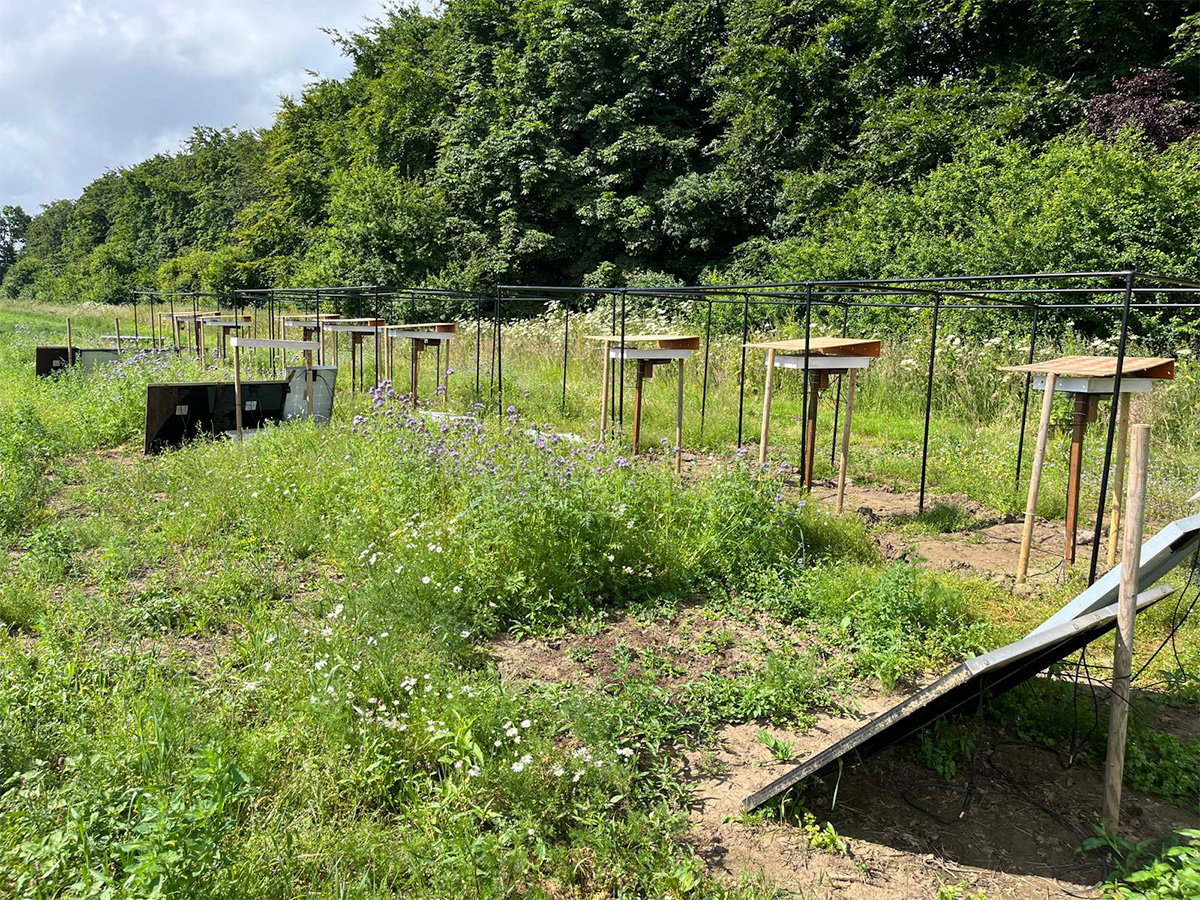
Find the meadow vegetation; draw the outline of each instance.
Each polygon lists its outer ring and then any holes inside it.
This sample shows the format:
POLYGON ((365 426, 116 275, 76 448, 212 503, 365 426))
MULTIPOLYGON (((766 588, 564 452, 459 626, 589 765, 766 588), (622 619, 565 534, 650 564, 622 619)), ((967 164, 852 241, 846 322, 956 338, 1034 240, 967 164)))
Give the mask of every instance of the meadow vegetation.
MULTIPOLYGON (((203 441, 157 458, 140 458, 141 394, 147 381, 198 375, 217 362, 138 356, 88 377, 77 371, 35 382, 31 346, 60 337, 54 317, 32 312, 0 315, 0 421, 5 553, 0 574, 0 884, 13 895, 34 897, 555 896, 772 896, 771 884, 713 880, 687 843, 687 783, 678 761, 682 748, 706 747, 723 724, 760 721, 803 727, 817 711, 849 708, 867 686, 908 684, 1019 633, 1006 590, 979 580, 928 574, 881 560, 866 525, 815 502, 799 503, 786 461, 760 469, 729 453, 708 475, 681 481, 655 462, 632 464, 625 449, 565 438, 545 402, 515 374, 507 409, 474 408, 466 380, 450 408, 482 413, 477 419, 434 418, 387 385, 363 395, 341 390, 333 423, 271 428, 243 443, 203 441), (786 625, 792 639, 758 651, 748 669, 666 684, 650 655, 605 686, 503 682, 488 649, 492 638, 593 631, 619 612, 666 619, 684 606, 704 609, 722 643, 721 621, 786 625)), ((1157 731, 1139 711, 1131 739, 1130 785, 1184 803, 1194 803, 1199 742, 1157 731)), ((1030 696, 1014 694, 993 713, 1027 738, 1055 747, 1071 739, 1067 699, 1049 685, 1030 696)), ((1145 683, 1175 678, 1151 703, 1195 704, 1195 682, 1162 657, 1144 673, 1145 683)), ((938 733, 913 751, 942 770, 969 755, 970 741, 938 733)), ((1179 615, 1165 607, 1139 619, 1139 647, 1156 646, 1179 615)), ((842 838, 810 815, 804 825, 818 850, 841 853, 842 838)), ((1196 625, 1190 621, 1176 637, 1195 660, 1196 625)), ((1178 880, 1179 852, 1152 864, 1178 880)), ((78 309, 82 334, 108 316, 78 309)), ((1065 589, 1029 601, 1044 615, 1065 589)))

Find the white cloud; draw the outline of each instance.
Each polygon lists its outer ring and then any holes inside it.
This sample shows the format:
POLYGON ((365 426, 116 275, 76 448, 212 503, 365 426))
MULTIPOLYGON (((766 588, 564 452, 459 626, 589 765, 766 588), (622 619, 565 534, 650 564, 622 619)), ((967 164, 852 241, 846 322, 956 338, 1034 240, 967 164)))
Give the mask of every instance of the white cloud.
POLYGON ((109 169, 130 165, 157 152, 175 150, 194 125, 258 127, 269 125, 280 93, 297 94, 310 79, 306 69, 341 78, 350 67, 320 28, 355 30, 380 11, 380 0, 3 0, 0 9, 0 203, 19 203, 31 212, 53 199, 76 196, 87 183, 109 169))

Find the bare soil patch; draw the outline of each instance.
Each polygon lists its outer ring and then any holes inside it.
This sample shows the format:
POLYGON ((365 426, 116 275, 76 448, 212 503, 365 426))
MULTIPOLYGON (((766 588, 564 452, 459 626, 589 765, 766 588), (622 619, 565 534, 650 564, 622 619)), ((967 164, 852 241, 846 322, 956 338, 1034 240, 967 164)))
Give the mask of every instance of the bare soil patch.
POLYGON ((801 643, 799 634, 763 617, 758 622, 748 623, 692 605, 668 619, 643 622, 626 613, 619 614, 593 634, 575 632, 551 638, 502 638, 489 645, 504 681, 573 682, 599 687, 623 677, 653 678, 661 687, 674 688, 710 674, 734 675, 751 668, 762 655, 786 643, 801 643))
MULTIPOLYGON (((1104 771, 1099 766, 1079 765, 1064 770, 1053 753, 1013 741, 996 726, 987 727, 972 769, 947 780, 911 760, 906 746, 892 748, 842 775, 833 805, 833 783, 810 789, 803 801, 819 822, 830 821, 849 849, 847 855, 813 849, 803 828, 784 823, 748 824, 738 821, 741 799, 786 771, 793 763, 777 763, 756 736, 760 728, 752 724, 726 727, 721 733, 722 748, 714 754, 689 753, 686 765, 695 782, 691 837, 695 849, 714 874, 731 879, 762 874, 792 895, 822 898, 930 898, 944 885, 963 885, 970 891, 1017 900, 1092 895, 1087 888, 1104 874, 1101 864, 1074 851, 1099 815, 1104 771)), ((1160 799, 1126 788, 1121 831, 1133 839, 1161 836, 1195 823, 1196 815, 1160 799)), ((806 757, 845 736, 900 698, 875 694, 864 701, 861 716, 822 716, 807 735, 768 727, 772 735, 795 742, 798 757, 806 757)))

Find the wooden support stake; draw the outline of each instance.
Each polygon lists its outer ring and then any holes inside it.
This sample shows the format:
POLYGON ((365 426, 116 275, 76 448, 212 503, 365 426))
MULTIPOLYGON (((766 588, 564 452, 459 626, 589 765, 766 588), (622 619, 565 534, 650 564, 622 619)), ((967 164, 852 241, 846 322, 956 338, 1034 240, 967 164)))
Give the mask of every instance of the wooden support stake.
POLYGON ((1074 565, 1076 556, 1079 498, 1080 493, 1083 456, 1083 445, 1087 422, 1089 406, 1088 394, 1076 393, 1073 414, 1068 477, 1067 504, 1065 530, 1065 558, 1068 566, 1074 565))
POLYGON ((66 317, 67 335, 67 363, 69 366, 72 362, 73 351, 72 332, 72 328, 71 317, 66 317))
POLYGON ((450 349, 452 341, 448 339, 439 343, 439 347, 444 343, 445 351, 445 358, 442 364, 443 374, 442 373, 444 387, 443 398, 443 403, 448 406, 449 400, 449 380, 451 367, 450 364, 450 349))
POLYGON ((243 418, 241 372, 240 367, 240 346, 235 345, 234 350, 234 375, 235 397, 235 417, 238 442, 243 440, 243 418))
POLYGON ((1122 563, 1113 667, 1113 685, 1110 712, 1102 818, 1110 830, 1115 830, 1119 820, 1128 717, 1136 604, 1139 587, 1139 571, 1144 522, 1144 506, 1149 448, 1149 425, 1139 424, 1132 427, 1129 484, 1126 504, 1128 516, 1122 540, 1122 563))
POLYGON ((684 359, 678 360, 678 377, 675 443, 675 474, 681 474, 682 464, 682 433, 684 398, 684 359))
POLYGON ((806 458, 804 462, 804 481, 806 490, 811 491, 813 479, 813 470, 815 455, 816 432, 820 378, 817 372, 811 372, 810 376, 809 399, 809 407, 806 425, 806 458))
POLYGON ((835 510, 836 514, 841 514, 843 510, 846 479, 847 477, 849 444, 852 412, 855 393, 856 372, 853 368, 848 371, 848 381, 844 421, 842 434, 839 470, 835 510))
POLYGON ((356 392, 357 388, 357 359, 355 335, 351 332, 350 339, 350 357, 351 371, 350 369, 352 394, 356 392))
POLYGON ((760 435, 759 464, 765 464, 767 459, 770 419, 771 404, 774 378, 774 369, 776 350, 772 348, 767 351, 766 366, 766 372, 763 396, 763 408, 760 435))
POLYGON ((1119 399, 1117 431, 1116 466, 1113 489, 1113 505, 1111 517, 1107 563, 1109 569, 1115 564, 1118 539, 1123 511, 1124 495, 1124 479, 1128 437, 1131 394, 1122 392, 1119 399))
POLYGON ((411 341, 411 372, 410 376, 411 384, 411 398, 414 409, 417 405, 418 393, 418 379, 419 361, 417 345, 417 341, 415 339, 411 341))
POLYGON ((306 367, 307 393, 306 399, 308 416, 310 420, 313 418, 314 410, 314 391, 313 368, 313 358, 311 350, 304 350, 304 358, 306 367))
POLYGON ((114 319, 115 329, 116 348, 118 353, 121 351, 121 345, 120 322, 119 317, 114 319))
POLYGON ((1050 372, 1046 377, 1041 413, 1034 457, 1032 464, 1030 482, 1016 578, 1016 584, 1024 584, 1026 580, 1038 496, 1045 458, 1047 442, 1057 376, 1050 372))
POLYGON ((602 343, 603 355, 601 412, 599 426, 599 438, 602 443, 606 441, 609 408, 610 376, 612 366, 610 358, 610 345, 607 341, 602 343))
POLYGON ((632 435, 632 449, 631 456, 637 456, 639 447, 641 416, 646 365, 646 361, 639 359, 637 363, 635 396, 633 430, 632 435))

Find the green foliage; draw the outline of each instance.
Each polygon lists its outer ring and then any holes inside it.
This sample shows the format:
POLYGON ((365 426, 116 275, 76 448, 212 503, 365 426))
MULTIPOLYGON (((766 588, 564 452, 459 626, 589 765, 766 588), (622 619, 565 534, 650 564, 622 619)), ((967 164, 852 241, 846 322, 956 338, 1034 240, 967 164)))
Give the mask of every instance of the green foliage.
POLYGON ((776 760, 782 762, 787 762, 791 760, 794 752, 794 743, 779 738, 764 729, 760 729, 756 735, 756 740, 766 746, 776 760))
POLYGON ((1174 67, 1194 96, 1194 19, 1183 4, 1033 3, 1028 9, 998 0, 944 3, 864 0, 650 0, 638 3, 453 0, 434 13, 392 5, 360 32, 333 37, 354 65, 345 80, 316 80, 282 105, 263 134, 197 129, 179 153, 161 155, 95 180, 77 199, 52 203, 27 223, 14 213, 0 248, 4 295, 29 300, 128 302, 135 287, 201 290, 338 282, 431 282, 484 288, 498 281, 642 283, 732 276, 798 278, 1111 268, 1120 265, 1187 276, 1196 270, 1195 143, 1182 142, 1158 154, 1132 137, 1108 147, 1082 135, 1084 104, 1134 67, 1174 67))
POLYGON ((1117 835, 1098 827, 1096 836, 1085 841, 1081 847, 1082 851, 1105 850, 1118 861, 1118 867, 1103 887, 1105 897, 1127 900, 1187 900, 1200 894, 1200 829, 1182 829, 1165 842, 1147 840, 1134 844, 1117 835))

